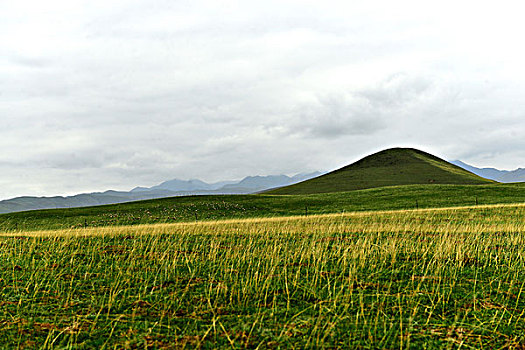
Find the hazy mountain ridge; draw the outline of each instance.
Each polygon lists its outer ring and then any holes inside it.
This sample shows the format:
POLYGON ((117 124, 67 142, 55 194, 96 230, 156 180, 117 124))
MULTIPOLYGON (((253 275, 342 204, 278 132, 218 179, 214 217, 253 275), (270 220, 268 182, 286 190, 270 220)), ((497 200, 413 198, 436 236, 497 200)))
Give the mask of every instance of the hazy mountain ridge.
POLYGON ((156 189, 160 190, 179 191, 199 191, 203 190, 210 191, 219 189, 223 186, 229 182, 224 182, 214 183, 210 184, 205 182, 198 179, 182 180, 176 179, 166 181, 158 185, 151 187, 150 190, 154 190, 156 189))
MULTIPOLYGON (((5 213, 40 209, 69 208, 122 203, 134 201, 179 196, 215 194, 250 194, 292 185, 321 176, 321 171, 311 173, 302 173, 291 177, 286 175, 249 176, 239 181, 223 181, 212 183, 207 183, 198 179, 183 180, 173 179, 151 187, 137 187, 129 191, 115 191, 111 190, 103 192, 87 193, 72 196, 36 197, 26 196, 0 201, 0 213, 5 213)), ((505 183, 520 182, 525 182, 525 169, 521 168, 511 171, 501 170, 494 168, 477 168, 456 159, 450 163, 483 178, 505 183)), ((362 160, 355 163, 365 166, 362 160)), ((363 177, 362 182, 369 180, 363 177)), ((275 191, 281 193, 285 189, 275 191)), ((339 172, 345 168, 335 171, 339 172)))
POLYGON ((465 163, 459 160, 456 160, 449 162, 482 177, 504 183, 525 182, 525 168, 519 168, 511 171, 505 170, 501 170, 494 168, 479 168, 465 163))
POLYGON ((134 201, 179 196, 214 194, 246 194, 258 192, 271 188, 285 186, 321 175, 320 171, 306 174, 299 174, 291 177, 284 175, 254 176, 249 176, 239 181, 222 181, 210 184, 197 179, 185 180, 173 179, 152 187, 137 187, 128 192, 111 190, 103 192, 87 193, 70 196, 38 197, 26 196, 0 201, 0 213, 5 213, 30 210, 79 207, 122 203, 134 201))

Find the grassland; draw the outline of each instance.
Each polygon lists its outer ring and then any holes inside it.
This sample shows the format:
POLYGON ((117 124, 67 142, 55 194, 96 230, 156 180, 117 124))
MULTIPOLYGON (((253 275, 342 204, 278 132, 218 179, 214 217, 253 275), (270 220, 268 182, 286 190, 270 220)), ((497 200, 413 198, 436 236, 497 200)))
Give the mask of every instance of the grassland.
POLYGON ((373 154, 345 167, 316 178, 288 186, 269 191, 266 193, 292 195, 350 191, 388 186, 441 184, 471 185, 478 184, 487 184, 494 183, 494 181, 485 179, 430 154, 419 150, 408 148, 392 148, 373 154))
POLYGON ((358 211, 385 210, 461 206, 506 203, 525 203, 525 183, 514 184, 462 185, 423 185, 395 186, 347 192, 289 196, 285 195, 239 195, 180 197, 86 208, 44 210, 0 215, 0 231, 10 231, 14 232, 51 229, 61 229, 87 227, 97 227, 197 221, 208 220, 285 216, 295 215, 337 213, 358 211))
POLYGON ((183 223, 97 227, 31 232, 7 232, 0 235, 0 348, 91 349, 263 348, 521 348, 525 340, 525 204, 454 208, 387 211, 183 223))

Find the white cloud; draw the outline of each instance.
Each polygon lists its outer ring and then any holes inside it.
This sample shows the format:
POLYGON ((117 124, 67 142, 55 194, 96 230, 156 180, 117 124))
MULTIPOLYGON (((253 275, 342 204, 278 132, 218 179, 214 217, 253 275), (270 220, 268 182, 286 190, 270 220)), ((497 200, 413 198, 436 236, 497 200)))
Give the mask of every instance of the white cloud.
POLYGON ((509 168, 523 166, 524 134, 525 51, 520 42, 525 25, 520 17, 525 7, 519 1, 483 2, 364 1, 175 1, 159 0, 27 1, 0 2, 0 146, 3 151, 0 157, 0 199, 23 194, 46 195, 149 185, 174 177, 213 180, 242 177, 247 175, 333 169, 384 147, 401 145, 419 147, 450 159, 457 158, 479 165, 509 168))

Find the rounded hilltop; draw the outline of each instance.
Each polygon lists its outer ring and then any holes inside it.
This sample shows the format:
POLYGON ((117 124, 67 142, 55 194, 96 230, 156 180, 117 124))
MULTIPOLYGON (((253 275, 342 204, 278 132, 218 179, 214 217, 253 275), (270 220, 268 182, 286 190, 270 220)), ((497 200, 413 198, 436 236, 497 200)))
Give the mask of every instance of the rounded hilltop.
POLYGON ((390 148, 367 156, 353 163, 318 177, 296 184, 267 191, 266 194, 281 194, 285 195, 298 194, 307 194, 350 191, 388 186, 432 184, 468 184, 472 185, 494 183, 494 181, 485 179, 435 156, 420 150, 412 148, 390 148))

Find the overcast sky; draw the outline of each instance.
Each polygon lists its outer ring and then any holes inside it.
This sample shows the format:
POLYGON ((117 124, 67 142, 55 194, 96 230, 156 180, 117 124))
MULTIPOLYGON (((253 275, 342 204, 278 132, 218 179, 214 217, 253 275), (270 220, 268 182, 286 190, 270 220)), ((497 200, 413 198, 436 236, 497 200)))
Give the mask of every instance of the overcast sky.
POLYGON ((129 0, 47 1, 0 0, 0 199, 23 195, 59 195, 110 189, 128 190, 138 185, 150 186, 171 178, 199 178, 206 181, 238 179, 248 175, 286 174, 338 168, 376 151, 393 146, 413 146, 449 160, 459 159, 474 165, 512 169, 525 166, 525 86, 524 5, 519 1, 311 1, 129 0))

